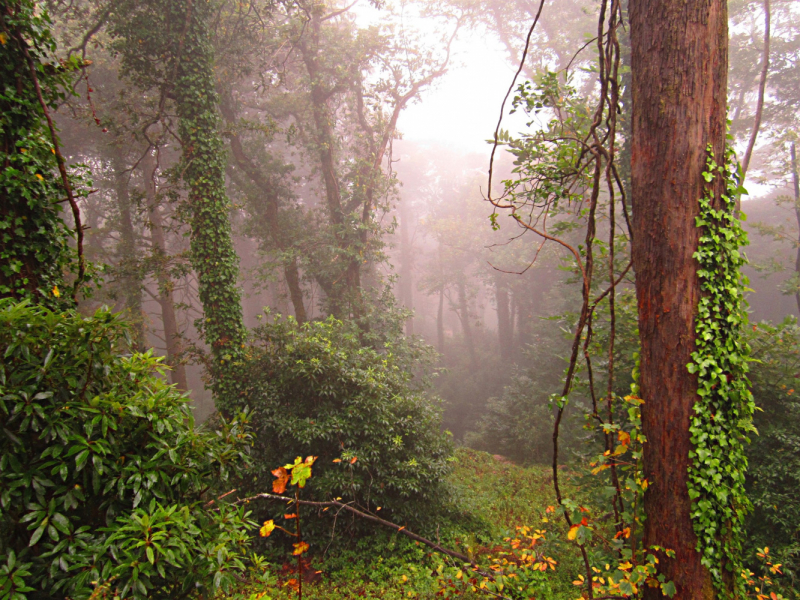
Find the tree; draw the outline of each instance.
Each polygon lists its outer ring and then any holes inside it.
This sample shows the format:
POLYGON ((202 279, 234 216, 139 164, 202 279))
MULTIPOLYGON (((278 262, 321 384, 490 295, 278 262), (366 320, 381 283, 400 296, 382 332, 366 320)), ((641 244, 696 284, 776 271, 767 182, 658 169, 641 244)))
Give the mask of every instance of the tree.
MULTIPOLYGON (((744 506, 734 506, 730 523, 702 519, 720 517, 725 507, 716 503, 711 490, 697 490, 704 485, 694 478, 705 457, 697 453, 704 446, 695 431, 717 417, 716 428, 724 428, 723 420, 733 416, 726 406, 719 406, 719 415, 702 413, 703 402, 710 399, 704 385, 705 369, 689 371, 706 341, 697 334, 704 316, 703 299, 711 297, 703 282, 703 258, 698 249, 713 227, 699 200, 707 197, 722 222, 728 208, 725 172, 708 165, 709 158, 722 164, 726 158, 727 10, 723 0, 647 0, 630 4, 633 88, 632 192, 633 196, 633 255, 639 311, 640 356, 639 391, 645 403, 642 408, 642 429, 648 441, 644 445, 644 474, 649 484, 644 497, 645 514, 644 543, 674 550, 675 559, 662 558, 658 569, 677 586, 677 598, 712 598, 733 589, 737 526, 744 506), (699 216, 709 220, 698 228, 699 216)), ((723 456, 716 455, 718 477, 710 477, 704 486, 725 488, 730 505, 741 501, 738 491, 740 437, 732 436, 723 456)), ((721 352, 741 353, 736 332, 722 330, 707 334, 721 352)), ((718 390, 730 390, 744 378, 741 368, 730 372, 716 371, 718 390)), ((735 321, 741 308, 732 305, 715 308, 735 321)), ((645 598, 661 597, 660 590, 646 589, 645 598)), ((726 283, 732 287, 741 285, 736 279, 726 283)))
POLYGON ((203 317, 198 324, 211 351, 215 378, 212 388, 216 397, 227 405, 235 401, 239 382, 235 374, 235 367, 241 357, 245 337, 240 294, 237 287, 238 257, 233 246, 225 181, 226 159, 219 131, 220 118, 214 76, 214 55, 209 22, 213 14, 211 2, 171 2, 166 5, 154 1, 127 5, 124 10, 117 8, 113 32, 123 59, 123 70, 144 89, 157 88, 161 97, 160 113, 169 97, 173 99, 179 120, 178 135, 182 151, 181 173, 188 192, 187 204, 191 229, 191 264, 197 275, 200 300, 203 307, 203 317))

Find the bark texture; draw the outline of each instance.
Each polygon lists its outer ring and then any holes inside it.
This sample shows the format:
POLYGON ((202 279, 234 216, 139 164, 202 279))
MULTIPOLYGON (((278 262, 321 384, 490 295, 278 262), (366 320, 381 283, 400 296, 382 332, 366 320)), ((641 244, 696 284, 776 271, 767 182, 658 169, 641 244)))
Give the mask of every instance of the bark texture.
MULTIPOLYGON (((646 515, 644 545, 659 545, 676 551, 675 560, 661 556, 659 568, 677 586, 677 600, 715 597, 710 575, 701 563, 691 519, 687 482, 691 446, 689 430, 690 417, 697 397, 697 380, 686 370, 695 346, 695 317, 700 291, 694 254, 698 244, 698 230, 695 225, 709 143, 719 161, 724 155, 727 70, 727 8, 724 0, 639 0, 630 4, 633 133, 631 162, 633 202, 633 254, 636 277, 641 348, 640 359, 640 393, 645 402, 642 408, 642 427, 647 439, 644 449, 644 474, 650 484, 643 498, 646 515)), ((659 589, 645 588, 645 599, 661 598, 659 589)), ((716 178, 714 194, 719 197, 725 182, 716 178)))

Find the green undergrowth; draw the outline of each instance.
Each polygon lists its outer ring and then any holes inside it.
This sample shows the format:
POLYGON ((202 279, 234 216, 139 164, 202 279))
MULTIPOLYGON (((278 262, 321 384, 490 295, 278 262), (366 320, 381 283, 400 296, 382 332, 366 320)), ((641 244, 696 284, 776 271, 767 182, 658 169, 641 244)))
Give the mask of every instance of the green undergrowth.
MULTIPOLYGON (((548 531, 547 537, 552 539, 547 552, 560 562, 552 574, 554 597, 572 598, 575 594, 571 582, 579 567, 573 549, 555 540, 557 536, 563 539, 565 531, 560 519, 547 512, 547 507, 555 504, 550 469, 542 466, 521 467, 487 453, 459 447, 448 481, 453 491, 454 507, 434 531, 425 534, 443 545, 477 557, 479 561, 515 532, 519 525, 548 531)), ((347 598, 387 599, 414 598, 435 598, 440 588, 436 569, 453 562, 423 545, 390 531, 377 529, 366 537, 343 539, 336 536, 328 547, 328 540, 312 540, 313 552, 304 578, 303 597, 312 600, 335 600, 347 598)), ((262 573, 254 572, 249 580, 226 594, 217 596, 218 600, 287 600, 298 597, 289 582, 297 576, 293 571, 294 559, 289 552, 268 553, 268 562, 262 573)), ((461 598, 487 596, 469 593, 461 598)))

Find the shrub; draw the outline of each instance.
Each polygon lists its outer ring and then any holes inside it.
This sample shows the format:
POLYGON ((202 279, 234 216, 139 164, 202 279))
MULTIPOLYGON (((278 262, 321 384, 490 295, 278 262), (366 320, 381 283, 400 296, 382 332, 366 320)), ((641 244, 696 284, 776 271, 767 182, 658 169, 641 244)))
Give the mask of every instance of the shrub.
POLYGON ((443 479, 448 471, 448 459, 452 453, 452 444, 440 429, 441 411, 437 402, 425 395, 423 387, 412 374, 412 366, 418 357, 395 353, 391 346, 384 344, 381 350, 363 346, 356 334, 334 318, 308 323, 300 327, 293 319, 276 321, 255 330, 255 340, 246 369, 249 387, 246 401, 252 412, 254 477, 252 484, 254 491, 270 491, 273 479, 270 470, 285 463, 291 463, 296 456, 318 455, 313 478, 306 487, 303 497, 321 499, 344 497, 374 511, 380 505, 384 518, 421 523, 445 497, 443 479))
POLYGON ((86 319, 74 311, 60 313, 6 299, 0 302, 0 418, 4 423, 0 440, 0 595, 4 598, 88 598, 96 581, 125 598, 181 598, 200 589, 223 586, 243 564, 248 514, 227 504, 206 505, 214 490, 226 481, 243 459, 243 446, 249 439, 241 422, 222 423, 218 431, 195 430, 187 399, 163 381, 160 361, 149 353, 123 356, 127 332, 121 321, 105 309, 86 319))
POLYGON ((748 461, 747 482, 748 494, 753 506, 753 512, 748 516, 746 548, 750 551, 750 567, 758 571, 757 549, 769 546, 773 560, 782 564, 785 577, 778 580, 796 589, 800 573, 800 445, 800 329, 795 318, 791 317, 776 326, 764 321, 753 326, 746 336, 752 349, 749 377, 757 409, 753 419, 759 435, 752 435, 747 454, 748 461))

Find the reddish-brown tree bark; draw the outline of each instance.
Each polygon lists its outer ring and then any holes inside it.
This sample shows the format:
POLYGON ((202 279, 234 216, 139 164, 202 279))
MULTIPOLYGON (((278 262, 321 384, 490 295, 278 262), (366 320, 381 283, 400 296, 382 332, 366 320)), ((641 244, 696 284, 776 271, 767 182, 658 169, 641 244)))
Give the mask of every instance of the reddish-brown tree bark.
MULTIPOLYGON (((640 338, 640 393, 645 402, 642 408, 642 429, 647 438, 644 448, 644 474, 650 484, 644 495, 645 512, 644 545, 659 545, 676 551, 675 559, 660 558, 659 570, 677 586, 677 600, 715 597, 709 571, 702 565, 690 516, 691 505, 687 490, 690 444, 689 423, 697 395, 697 379, 686 370, 695 346, 695 318, 700 292, 696 263, 693 256, 698 244, 698 230, 695 224, 704 183, 703 176, 709 143, 719 161, 724 156, 727 70, 727 9, 725 0, 639 0, 630 3, 633 138, 632 142, 633 252, 638 302, 640 338)), ((645 588, 645 598, 661 598, 661 591, 656 588, 645 588)), ((713 182, 718 199, 725 183, 719 177, 713 182)))

